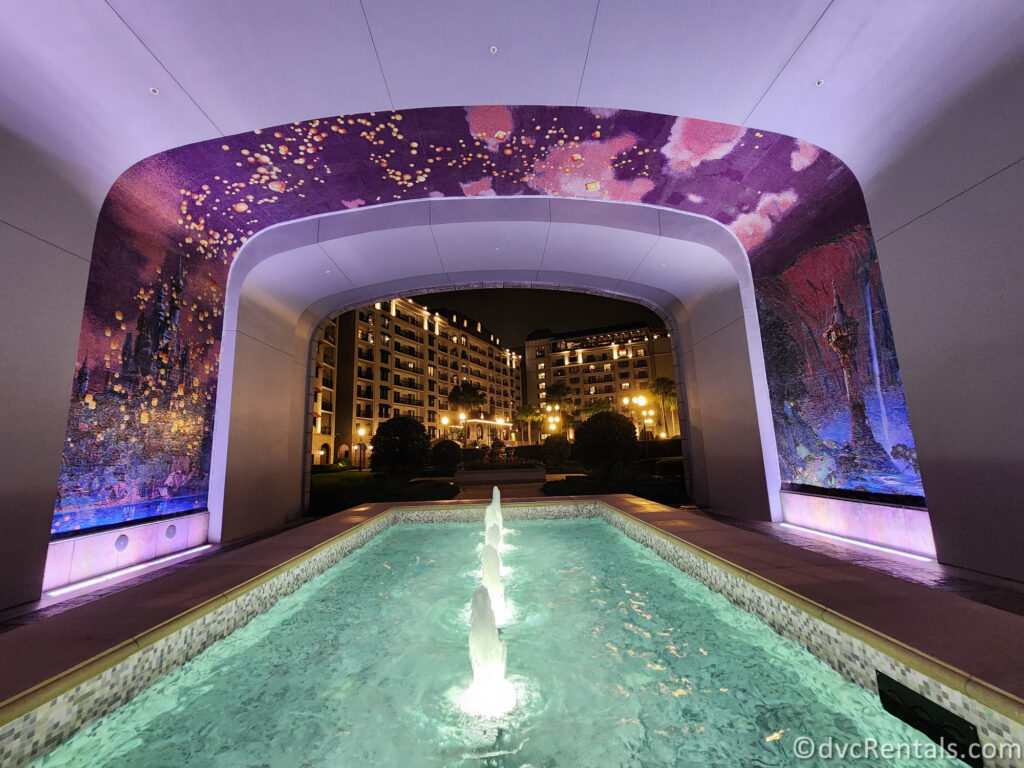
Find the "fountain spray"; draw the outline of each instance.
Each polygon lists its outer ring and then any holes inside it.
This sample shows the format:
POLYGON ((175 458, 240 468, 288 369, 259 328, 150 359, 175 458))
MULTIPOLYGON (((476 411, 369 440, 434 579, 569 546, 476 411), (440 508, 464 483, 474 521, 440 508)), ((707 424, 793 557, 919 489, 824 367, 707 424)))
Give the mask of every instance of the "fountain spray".
POLYGON ((499 637, 487 587, 480 585, 473 594, 471 605, 471 626, 469 642, 470 659, 473 672, 473 684, 460 696, 460 704, 464 712, 492 717, 507 713, 515 707, 516 701, 515 688, 505 679, 506 659, 506 647, 499 637))

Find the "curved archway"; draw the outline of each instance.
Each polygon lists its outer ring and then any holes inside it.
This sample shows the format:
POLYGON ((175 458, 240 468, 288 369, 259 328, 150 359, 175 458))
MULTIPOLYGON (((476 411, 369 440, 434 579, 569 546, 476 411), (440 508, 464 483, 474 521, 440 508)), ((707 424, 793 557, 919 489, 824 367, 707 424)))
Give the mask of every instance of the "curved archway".
POLYGON ((267 516, 262 525, 268 529, 301 509, 302 446, 308 445, 309 424, 301 431, 294 418, 308 393, 309 344, 321 322, 339 312, 409 293, 426 294, 463 287, 544 287, 599 294, 642 304, 659 315, 674 338, 674 356, 680 414, 696 499, 742 516, 779 518, 779 476, 750 269, 744 252, 731 232, 707 218, 644 206, 574 200, 496 199, 419 201, 325 215, 318 220, 287 223, 254 237, 238 254, 228 280, 210 495, 212 536, 233 538, 236 524, 252 525, 257 498, 267 516), (382 265, 381 280, 335 292, 325 282, 345 251, 348 264, 357 264, 356 251, 367 254, 367 266, 382 265), (588 272, 542 268, 547 256, 556 259, 559 241, 570 242, 588 272), (261 433, 277 430, 277 452, 252 452, 250 432, 257 426, 261 433), (475 269, 479 255, 521 244, 487 269, 475 269), (294 370, 290 384, 281 379, 268 394, 266 370, 294 370), (394 268, 403 251, 420 254, 403 271, 394 268), (686 394, 703 392, 701 409, 686 401, 686 394), (434 272, 426 250, 439 259, 445 271, 434 272), (328 240, 316 240, 317 232, 347 233, 328 240))
MULTIPOLYGON (((862 196, 854 177, 837 158, 797 138, 693 119, 618 110, 498 106, 426 109, 306 121, 169 150, 135 165, 114 184, 101 215, 92 264, 54 530, 116 521, 124 507, 108 494, 128 465, 141 484, 156 487, 168 466, 188 464, 190 482, 175 498, 156 501, 141 517, 205 505, 228 269, 242 244, 275 223, 305 218, 320 243, 360 234, 344 230, 353 219, 313 219, 331 211, 437 197, 552 197, 639 203, 704 216, 731 230, 748 257, 766 353, 769 401, 783 480, 825 487, 861 487, 921 491, 917 470, 894 459, 897 438, 908 457, 913 450, 888 318, 862 196)), ((604 278, 584 269, 586 289, 615 291, 604 278)))

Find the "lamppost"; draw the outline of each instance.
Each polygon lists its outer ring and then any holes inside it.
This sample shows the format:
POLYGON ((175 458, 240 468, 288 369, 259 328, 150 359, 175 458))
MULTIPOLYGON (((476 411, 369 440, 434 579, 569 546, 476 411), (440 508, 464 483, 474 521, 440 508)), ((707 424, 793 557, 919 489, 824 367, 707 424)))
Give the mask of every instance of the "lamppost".
POLYGON ((495 420, 498 426, 497 430, 498 438, 504 440, 503 431, 505 420, 503 416, 497 416, 495 420))
POLYGON ((362 440, 366 433, 366 429, 360 425, 357 430, 360 441, 357 447, 360 455, 360 463, 359 467, 360 471, 364 471, 364 464, 365 454, 367 447, 365 443, 362 440))
POLYGON ((466 422, 467 416, 465 412, 460 412, 458 416, 460 422, 460 426, 462 431, 462 442, 464 447, 468 442, 467 437, 466 426, 466 422))
POLYGON ((647 440, 653 433, 654 417, 655 413, 654 409, 648 409, 642 411, 643 420, 642 439, 647 440))
POLYGON ((638 437, 644 440, 648 424, 653 424, 654 409, 648 410, 644 408, 648 402, 644 395, 631 397, 625 396, 622 399, 623 406, 629 409, 630 415, 630 419, 634 422, 634 426, 638 431, 638 437), (641 424, 639 428, 636 425, 635 410, 635 406, 640 406, 642 415, 641 424))
POLYGON ((546 405, 545 411, 549 414, 547 418, 549 431, 553 432, 560 431, 561 420, 559 403, 554 405, 546 405))
POLYGON ((449 438, 448 426, 450 422, 449 418, 447 416, 443 416, 441 420, 442 425, 444 429, 443 428, 444 436, 444 440, 449 438))

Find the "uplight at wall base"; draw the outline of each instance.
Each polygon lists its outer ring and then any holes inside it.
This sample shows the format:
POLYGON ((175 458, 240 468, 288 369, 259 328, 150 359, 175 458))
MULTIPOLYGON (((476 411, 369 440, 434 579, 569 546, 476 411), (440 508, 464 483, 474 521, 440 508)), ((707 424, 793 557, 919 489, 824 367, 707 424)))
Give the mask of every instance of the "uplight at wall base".
POLYGON ((783 522, 779 524, 785 528, 795 530, 799 532, 832 540, 847 544, 902 557, 924 562, 933 562, 932 558, 886 547, 815 530, 796 525, 789 523, 783 522))
POLYGON ((211 544, 205 544, 194 548, 112 572, 44 593, 48 597, 57 597, 71 592, 90 587, 103 582, 111 580, 174 560, 191 555, 210 548, 211 544))

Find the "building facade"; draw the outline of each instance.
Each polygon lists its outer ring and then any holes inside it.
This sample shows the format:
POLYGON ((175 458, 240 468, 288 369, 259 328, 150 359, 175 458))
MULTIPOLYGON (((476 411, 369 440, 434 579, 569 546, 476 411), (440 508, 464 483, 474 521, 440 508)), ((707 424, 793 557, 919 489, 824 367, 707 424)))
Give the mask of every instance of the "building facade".
POLYGON ((549 407, 548 392, 555 384, 564 383, 572 390, 574 410, 578 413, 597 400, 607 400, 613 409, 630 417, 642 434, 674 436, 679 433, 678 421, 667 406, 665 415, 648 390, 657 377, 675 378, 669 334, 663 329, 655 329, 646 324, 627 324, 555 334, 547 329, 536 331, 527 336, 524 353, 525 401, 545 411, 549 407))
POLYGON ((358 445, 367 445, 380 424, 397 415, 410 415, 424 425, 431 440, 446 437, 476 441, 489 444, 496 439, 515 442, 518 438, 511 421, 522 402, 521 354, 500 346, 500 339, 477 321, 445 309, 430 310, 410 300, 399 298, 349 311, 331 319, 316 338, 312 449, 315 464, 345 459, 358 463, 367 458, 358 445), (466 381, 483 392, 487 400, 480 410, 471 412, 453 407, 447 402, 451 388, 466 381))
POLYGON ((338 317, 333 317, 325 324, 317 336, 313 351, 314 360, 313 415, 311 446, 314 464, 331 464, 337 457, 334 428, 338 362, 338 317))

